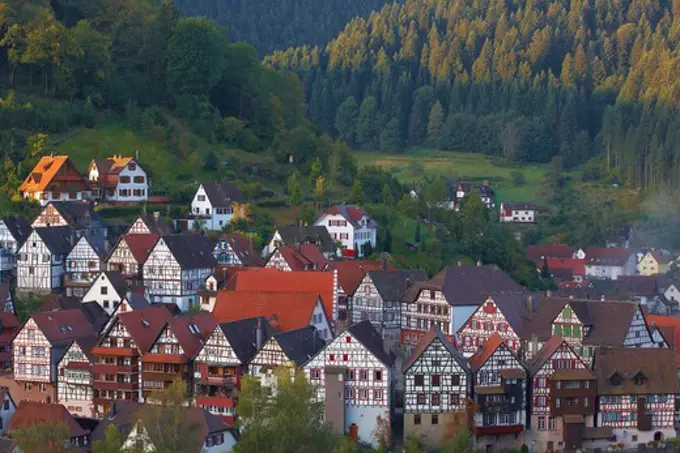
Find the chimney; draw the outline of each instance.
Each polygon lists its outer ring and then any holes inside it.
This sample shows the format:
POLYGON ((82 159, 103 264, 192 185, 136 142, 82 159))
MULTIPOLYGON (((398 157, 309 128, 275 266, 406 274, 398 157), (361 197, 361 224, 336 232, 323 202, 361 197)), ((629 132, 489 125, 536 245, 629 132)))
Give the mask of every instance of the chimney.
POLYGON ((527 309, 530 313, 534 311, 534 299, 531 295, 527 297, 527 309))
POLYGON ((407 289, 411 287, 413 282, 412 281, 410 277, 407 277, 405 280, 405 286, 407 289))
POLYGON ((135 154, 135 159, 138 161, 140 157, 140 149, 136 149, 135 154))
POLYGON ((462 263, 461 261, 457 261, 457 267, 462 267, 462 263))
POLYGON ((552 297, 552 291, 550 290, 546 290, 546 297, 548 298, 552 297))
POLYGON ((538 346, 537 334, 532 334, 531 338, 532 350, 532 354, 535 356, 538 351, 537 352, 538 346))
POLYGON ((387 259, 385 258, 383 258, 381 265, 381 269, 384 271, 388 270, 387 269, 387 259))
POLYGON ((262 348, 264 340, 264 328, 262 324, 262 319, 261 317, 257 319, 256 338, 256 348, 258 352, 261 348, 262 348))

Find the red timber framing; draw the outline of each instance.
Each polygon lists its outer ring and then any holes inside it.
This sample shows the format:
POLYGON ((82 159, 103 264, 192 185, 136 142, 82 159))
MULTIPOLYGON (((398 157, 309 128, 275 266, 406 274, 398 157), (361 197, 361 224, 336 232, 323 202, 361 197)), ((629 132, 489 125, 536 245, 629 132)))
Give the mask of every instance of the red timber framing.
POLYGON ((91 351, 93 363, 92 371, 93 375, 93 395, 94 411, 97 416, 102 416, 107 413, 112 400, 118 399, 138 402, 142 400, 142 362, 141 358, 150 348, 172 315, 165 306, 155 306, 150 308, 120 314, 107 330, 103 334, 99 342, 91 351))
POLYGON ((512 353, 516 354, 520 350, 521 342, 519 335, 513 329, 509 322, 496 303, 490 296, 473 314, 458 331, 456 336, 458 348, 467 358, 479 350, 492 335, 498 334, 512 353))

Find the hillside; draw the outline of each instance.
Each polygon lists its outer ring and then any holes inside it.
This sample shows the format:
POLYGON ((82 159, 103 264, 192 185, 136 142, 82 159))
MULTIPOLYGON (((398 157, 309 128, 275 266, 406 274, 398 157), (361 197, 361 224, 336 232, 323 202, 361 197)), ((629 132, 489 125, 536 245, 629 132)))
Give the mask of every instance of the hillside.
POLYGON ((426 145, 442 149, 501 156, 514 161, 547 162, 557 155, 568 168, 581 164, 593 156, 605 152, 602 169, 633 186, 657 190, 662 185, 680 186, 680 144, 676 109, 680 104, 680 81, 672 75, 680 63, 677 46, 680 17, 670 1, 640 0, 617 2, 606 0, 539 1, 525 0, 510 3, 497 0, 470 2, 463 0, 408 0, 403 4, 389 4, 367 18, 355 18, 326 47, 301 47, 275 52, 265 59, 271 67, 296 71, 304 82, 311 117, 321 128, 359 148, 389 150, 426 145))
POLYGON ((232 41, 250 43, 263 54, 279 49, 283 49, 291 46, 324 44, 342 30, 351 19, 358 16, 364 16, 388 3, 388 0, 204 0, 176 0, 175 4, 183 14, 191 16, 204 16, 213 19, 220 25, 225 26, 232 41))

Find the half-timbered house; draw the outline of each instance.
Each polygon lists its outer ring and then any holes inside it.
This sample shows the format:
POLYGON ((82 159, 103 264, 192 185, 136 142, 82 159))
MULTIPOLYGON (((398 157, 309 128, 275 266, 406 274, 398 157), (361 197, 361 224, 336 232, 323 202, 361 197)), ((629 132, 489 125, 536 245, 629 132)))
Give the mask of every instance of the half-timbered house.
POLYGON ((6 435, 11 438, 19 429, 33 427, 40 424, 51 425, 62 425, 65 429, 65 433, 68 440, 65 444, 64 450, 76 450, 80 448, 87 451, 90 444, 90 431, 84 428, 63 406, 64 405, 30 401, 23 401, 20 402, 15 412, 6 429, 7 431, 6 435))
POLYGON ((344 330, 352 321, 351 316, 349 319, 349 308, 352 303, 352 299, 357 289, 367 272, 374 270, 393 270, 393 268, 389 263, 377 261, 346 260, 344 261, 329 261, 329 269, 337 274, 338 282, 338 312, 339 330, 344 330))
POLYGON ((87 290, 82 299, 82 303, 91 302, 96 302, 108 315, 112 315, 118 305, 128 294, 128 288, 124 279, 120 272, 108 271, 104 271, 99 273, 93 280, 90 286, 87 290))
POLYGON ((77 339, 91 339, 96 337, 96 332, 83 313, 76 309, 70 309, 51 312, 37 313, 31 316, 20 329, 12 343, 14 380, 23 385, 25 390, 33 392, 30 399, 51 402, 56 401, 57 366, 71 342, 77 339))
POLYGON ((328 262, 321 250, 316 245, 310 244, 295 246, 281 246, 277 248, 269 258, 265 267, 278 269, 282 271, 322 271, 326 270, 328 266, 328 262))
POLYGON ((248 372, 252 376, 258 378, 263 386, 274 387, 276 379, 273 372, 277 367, 290 367, 292 370, 304 366, 326 343, 319 335, 318 330, 311 325, 288 332, 275 334, 266 342, 251 361, 248 372))
POLYGON ((18 291, 45 292, 61 289, 63 284, 64 265, 66 257, 72 248, 74 236, 70 227, 43 227, 34 229, 20 249, 17 264, 17 287, 18 291))
POLYGON ((90 353, 91 349, 96 343, 95 337, 77 339, 71 342, 57 366, 58 371, 57 376, 57 403, 63 405, 72 415, 80 417, 95 417, 92 382, 92 357, 90 353))
POLYGON ((87 236, 82 236, 77 241, 72 249, 66 257, 64 280, 64 287, 66 295, 82 298, 102 269, 106 251, 103 247, 103 243, 93 241, 87 236))
POLYGON ((428 277, 426 272, 421 270, 373 270, 367 272, 353 296, 350 311, 353 324, 368 319, 382 335, 384 341, 390 349, 397 348, 400 344, 402 313, 401 314, 402 301, 406 292, 414 283, 426 281, 428 277))
POLYGON ((546 342, 529 365, 529 372, 531 380, 531 415, 530 422, 534 442, 538 451, 574 450, 582 448, 585 438, 586 428, 593 428, 596 401, 595 375, 579 357, 567 341, 555 335, 546 342))
POLYGON ((93 399, 95 414, 100 417, 106 413, 113 400, 142 401, 142 355, 146 353, 172 316, 171 312, 163 305, 141 310, 136 310, 118 315, 115 321, 102 334, 96 346, 92 348, 91 353, 94 363, 92 368, 93 378, 93 399))
POLYGON ((191 315, 178 316, 169 320, 148 351, 142 357, 142 386, 143 398, 146 399, 152 392, 162 390, 170 386, 174 380, 179 379, 186 383, 188 392, 192 390, 193 360, 217 325, 217 321, 212 314, 204 311, 191 315))
POLYGON ((7 282, 16 276, 17 258, 18 251, 28 237, 31 231, 30 225, 25 219, 17 217, 2 217, 0 220, 0 282, 7 282))
POLYGON ((135 310, 143 310, 152 306, 145 296, 141 294, 128 293, 116 307, 110 315, 103 329, 101 329, 102 332, 106 331, 117 319, 118 315, 135 310))
POLYGON ((152 214, 146 214, 138 216, 132 223, 126 232, 127 235, 142 234, 170 235, 175 233, 174 229, 160 216, 160 212, 156 211, 152 214))
POLYGON ((528 370, 513 352, 499 333, 494 333, 484 344, 482 348, 469 359, 469 365, 474 374, 475 406, 477 410, 475 414, 474 433, 476 444, 489 452, 511 449, 520 449, 522 445, 528 443, 525 437, 527 425, 528 394, 528 370))
POLYGON ((67 226, 71 228, 77 237, 88 235, 91 241, 98 243, 102 247, 108 235, 108 228, 106 224, 97 213, 95 213, 90 202, 84 201, 61 201, 59 202, 52 202, 45 206, 31 224, 33 228, 67 226))
POLYGON ((120 272, 127 283, 130 287, 143 285, 143 265, 160 236, 156 233, 149 233, 147 234, 130 234, 122 235, 112 249, 110 254, 106 259, 106 266, 107 270, 120 272))
POLYGON ((163 236, 158 239, 143 266, 143 276, 144 282, 153 303, 175 303, 183 312, 199 302, 197 293, 205 278, 213 272, 217 264, 212 254, 213 247, 205 237, 195 234, 182 234, 180 235, 163 236))
POLYGON ((599 348, 595 354, 595 372, 597 377, 598 403, 597 426, 611 428, 616 444, 623 444, 624 448, 636 448, 654 441, 662 441, 676 436, 675 425, 676 396, 680 390, 677 377, 678 363, 676 353, 670 349, 660 349, 648 350, 628 348, 599 348))
POLYGON ((218 293, 213 313, 219 322, 224 323, 248 318, 263 317, 267 318, 272 326, 280 332, 289 332, 309 325, 315 327, 323 339, 327 341, 331 339, 333 335, 331 320, 327 317, 324 302, 318 293, 251 291, 253 292, 223 290, 218 293))
POLYGON ((264 264, 262 258, 257 252, 254 247, 251 239, 238 233, 222 233, 219 237, 213 251, 214 258, 220 266, 253 266, 258 267, 264 264))
POLYGON ((236 416, 236 409, 241 378, 247 371, 249 365, 256 353, 269 339, 273 335, 274 331, 264 318, 251 318, 217 325, 194 360, 194 371, 195 401, 197 406, 207 410, 227 423, 233 423, 236 416))
POLYGON ((325 257, 330 259, 338 256, 338 249, 337 242, 331 238, 331 236, 325 225, 288 225, 279 228, 273 232, 272 237, 262 251, 262 256, 268 256, 272 254, 276 248, 286 245, 293 246, 308 244, 316 245, 321 250, 325 257))
POLYGON ((469 401, 472 395, 472 377, 471 372, 464 358, 454 347, 445 334, 435 326, 422 337, 403 367, 405 380, 404 403, 404 436, 415 436, 430 448, 436 448, 450 431, 452 425, 469 426, 468 419, 469 401))
POLYGON ((391 425, 393 363, 392 359, 385 351, 381 336, 369 321, 363 321, 351 326, 341 333, 314 356, 303 368, 311 384, 316 387, 316 399, 324 404, 324 419, 341 433, 355 433, 360 441, 376 446, 378 441, 375 435, 376 429, 391 425))
POLYGON ((51 155, 41 157, 33 169, 19 188, 25 199, 35 200, 43 206, 54 200, 82 200, 88 198, 91 193, 89 184, 85 177, 80 173, 75 165, 68 156, 63 155, 59 156, 51 155))

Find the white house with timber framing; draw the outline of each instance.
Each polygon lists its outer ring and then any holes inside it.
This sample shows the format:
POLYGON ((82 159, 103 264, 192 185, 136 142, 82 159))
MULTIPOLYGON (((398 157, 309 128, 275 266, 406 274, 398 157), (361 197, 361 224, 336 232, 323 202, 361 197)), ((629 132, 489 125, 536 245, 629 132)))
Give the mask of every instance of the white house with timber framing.
POLYGON ((2 217, 0 220, 0 281, 8 281, 16 275, 17 259, 17 253, 31 232, 31 226, 25 219, 17 217, 2 217))
POLYGON ((102 269, 106 253, 102 243, 93 241, 89 236, 85 235, 79 238, 66 258, 64 281, 65 292, 67 296, 82 297, 102 269))
POLYGON ((33 230, 19 251, 17 265, 17 290, 27 292, 49 292, 62 288, 66 257, 72 249, 75 236, 73 230, 68 227, 40 227, 33 230))

